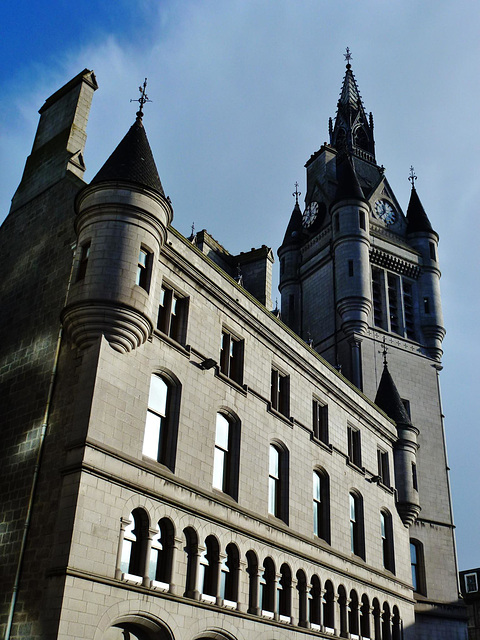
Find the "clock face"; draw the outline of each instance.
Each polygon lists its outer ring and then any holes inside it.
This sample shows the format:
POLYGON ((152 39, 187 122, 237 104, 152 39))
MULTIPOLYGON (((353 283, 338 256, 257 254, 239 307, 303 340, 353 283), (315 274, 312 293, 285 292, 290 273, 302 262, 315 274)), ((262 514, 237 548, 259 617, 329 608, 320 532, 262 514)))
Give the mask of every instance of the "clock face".
POLYGON ((390 203, 386 200, 378 200, 375 204, 375 216, 383 221, 387 224, 393 224, 396 219, 396 214, 394 209, 390 203))
POLYGON ((318 214, 319 206, 318 202, 313 201, 306 208, 302 218, 303 225, 308 228, 312 225, 316 218, 318 214))

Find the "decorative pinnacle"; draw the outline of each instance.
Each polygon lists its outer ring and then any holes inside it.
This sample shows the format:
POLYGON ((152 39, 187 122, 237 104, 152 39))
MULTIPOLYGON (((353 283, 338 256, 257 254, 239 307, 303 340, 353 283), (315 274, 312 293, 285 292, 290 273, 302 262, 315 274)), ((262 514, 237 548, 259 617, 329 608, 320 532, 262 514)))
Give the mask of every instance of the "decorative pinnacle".
POLYGON ((295 182, 295 185, 294 185, 296 189, 294 193, 292 193, 292 197, 293 195, 296 199, 296 205, 298 205, 298 198, 301 194, 302 193, 298 191, 298 186, 299 186, 298 182, 295 182))
POLYGON ((413 190, 414 188, 414 183, 417 178, 417 177, 415 174, 414 168, 412 165, 410 168, 410 175, 408 179, 411 183, 412 187, 413 190))
POLYGON ((343 54, 347 63, 347 68, 350 68, 350 61, 352 58, 352 56, 349 47, 346 48, 346 52, 347 53, 343 54))
POLYGON ((383 363, 385 367, 388 365, 387 357, 388 349, 386 343, 386 339, 384 335, 383 340, 383 347, 382 351, 378 351, 383 355, 383 363))
POLYGON ((139 87, 140 97, 139 99, 131 99, 130 102, 135 101, 140 103, 140 109, 136 113, 137 118, 141 119, 143 116, 143 108, 144 104, 148 102, 152 102, 148 97, 146 93, 147 79, 146 77, 143 84, 144 85, 139 87))

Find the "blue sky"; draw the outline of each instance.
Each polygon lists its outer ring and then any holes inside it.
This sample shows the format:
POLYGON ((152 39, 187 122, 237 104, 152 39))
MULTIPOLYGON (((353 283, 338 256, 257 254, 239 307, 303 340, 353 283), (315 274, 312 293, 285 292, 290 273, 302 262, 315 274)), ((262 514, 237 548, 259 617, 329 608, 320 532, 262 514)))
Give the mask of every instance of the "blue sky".
POLYGON ((435 229, 439 232, 444 313, 447 332, 442 383, 460 565, 462 569, 480 566, 480 497, 478 477, 480 434, 477 404, 479 346, 475 335, 480 314, 478 254, 480 185, 480 134, 479 105, 480 51, 478 7, 469 0, 388 0, 228 0, 52 1, 21 0, 4 13, 0 63, 0 115, 2 123, 0 150, 0 221, 5 216, 32 145, 41 104, 53 92, 85 67, 95 70, 99 86, 94 98, 88 129, 86 180, 90 180, 134 121, 139 83, 148 76, 150 104, 146 106, 145 124, 165 191, 172 199, 175 213, 174 226, 187 235, 193 221, 197 230, 206 228, 232 253, 263 244, 278 248, 294 203, 291 195, 296 180, 304 193, 305 161, 328 137, 328 117, 334 115, 345 67, 343 53, 348 45, 353 53, 352 65, 367 110, 374 113, 377 160, 386 167, 387 178, 405 212, 409 200, 409 165, 416 167, 418 193, 435 229))

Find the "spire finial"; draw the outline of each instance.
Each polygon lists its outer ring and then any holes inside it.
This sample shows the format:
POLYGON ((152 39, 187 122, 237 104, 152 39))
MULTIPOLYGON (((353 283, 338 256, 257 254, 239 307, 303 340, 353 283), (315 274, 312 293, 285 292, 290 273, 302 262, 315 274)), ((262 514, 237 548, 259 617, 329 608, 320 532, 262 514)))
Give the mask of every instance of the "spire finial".
POLYGON ((383 363, 386 368, 388 365, 387 357, 388 349, 386 343, 386 339, 384 335, 382 343, 383 345, 383 349, 380 351, 378 352, 381 353, 383 356, 383 363))
POLYGON ((414 183, 417 178, 417 177, 415 174, 414 168, 412 165, 410 168, 410 174, 408 179, 411 183, 412 187, 413 190, 415 187, 414 183))
POLYGON ((298 191, 298 186, 299 186, 298 182, 295 182, 295 192, 291 194, 296 198, 296 205, 298 205, 298 198, 301 194, 302 193, 298 191))
POLYGON ((143 108, 144 104, 148 102, 152 102, 148 97, 146 93, 147 79, 146 77, 143 84, 139 87, 140 97, 139 99, 131 99, 130 102, 134 101, 139 102, 140 106, 139 110, 136 114, 137 118, 140 119, 143 117, 143 108))
POLYGON ((351 68, 350 61, 352 58, 352 56, 349 47, 346 48, 346 53, 343 54, 347 63, 347 69, 349 69, 351 68))

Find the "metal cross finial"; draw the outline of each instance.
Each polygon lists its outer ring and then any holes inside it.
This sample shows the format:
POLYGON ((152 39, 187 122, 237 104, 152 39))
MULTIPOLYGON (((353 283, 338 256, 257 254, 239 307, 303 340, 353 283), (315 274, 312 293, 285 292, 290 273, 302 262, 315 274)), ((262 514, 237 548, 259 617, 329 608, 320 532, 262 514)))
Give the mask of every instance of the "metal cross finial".
POLYGON ((298 206, 298 198, 301 194, 302 193, 298 191, 298 187, 299 185, 297 181, 295 184, 296 189, 294 193, 292 193, 292 197, 293 195, 296 199, 296 203, 298 206))
POLYGON ((383 340, 383 350, 378 352, 383 354, 383 362, 384 366, 387 366, 388 362, 387 361, 387 357, 388 349, 386 345, 386 339, 384 335, 383 340))
POLYGON ((346 52, 344 55, 346 61, 348 66, 350 63, 350 59, 351 61, 352 57, 349 47, 346 48, 346 52))
POLYGON ((410 175, 408 179, 411 183, 412 187, 412 190, 414 187, 414 183, 417 178, 416 174, 415 176, 414 168, 412 165, 410 168, 410 175))
POLYGON ((136 112, 137 117, 141 119, 143 116, 143 108, 144 104, 148 102, 152 102, 148 97, 146 93, 147 79, 146 77, 143 84, 144 85, 139 87, 140 97, 138 100, 132 99, 129 101, 131 102, 135 101, 140 103, 140 107, 139 111, 136 112))

